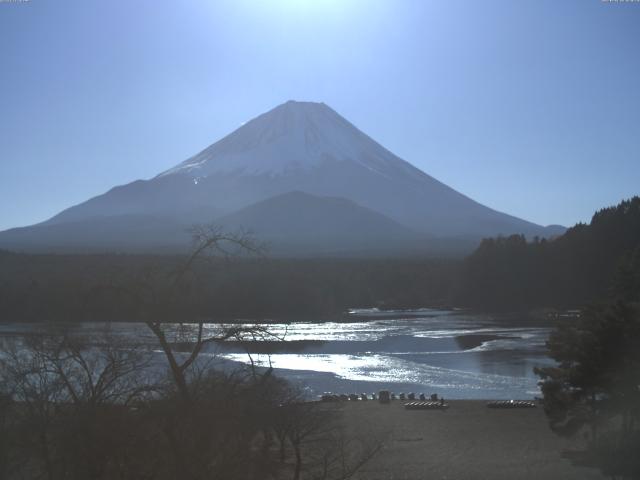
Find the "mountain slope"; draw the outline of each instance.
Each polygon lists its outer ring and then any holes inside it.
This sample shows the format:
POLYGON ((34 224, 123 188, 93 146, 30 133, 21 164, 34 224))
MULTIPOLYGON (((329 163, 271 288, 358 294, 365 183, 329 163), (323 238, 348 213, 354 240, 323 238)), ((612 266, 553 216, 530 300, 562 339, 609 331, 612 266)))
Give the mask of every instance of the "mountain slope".
POLYGON ((417 233, 378 213, 360 206, 349 200, 333 197, 320 197, 301 192, 289 192, 254 204, 229 215, 219 218, 216 222, 228 229, 247 229, 259 238, 269 242, 277 253, 295 252, 300 253, 376 253, 406 251, 424 251, 425 236, 417 233))
MULTIPOLYGON (((548 229, 524 220, 487 208, 440 182, 388 151, 326 105, 319 103, 290 101, 262 114, 194 156, 149 180, 140 180, 118 187, 64 211, 47 221, 43 225, 58 225, 103 217, 139 215, 166 219, 171 223, 180 224, 208 222, 270 198, 295 191, 321 197, 338 197, 349 200, 364 208, 381 214, 411 230, 435 237, 463 237, 469 239, 516 233, 544 236, 560 233, 562 229, 548 229)), ((6 234, 0 233, 0 245, 5 245, 6 234)), ((28 237, 28 229, 20 234, 28 237)))
POLYGON ((319 103, 290 101, 256 118, 186 161, 148 181, 139 181, 120 187, 61 213, 49 221, 58 222, 90 216, 130 213, 181 214, 212 206, 225 214, 272 196, 292 191, 302 191, 316 195, 348 198, 365 207, 378 211, 411 228, 439 236, 464 235, 482 236, 515 233, 546 235, 543 227, 490 209, 472 200, 438 181, 394 155, 362 132, 326 105, 319 103))
POLYGON ((98 252, 102 251, 151 252, 170 252, 183 249, 190 242, 191 236, 188 231, 191 225, 187 222, 181 222, 173 218, 138 214, 124 214, 126 215, 98 216, 61 223, 44 223, 28 227, 14 228, 0 233, 0 246, 17 251, 60 252, 98 252))

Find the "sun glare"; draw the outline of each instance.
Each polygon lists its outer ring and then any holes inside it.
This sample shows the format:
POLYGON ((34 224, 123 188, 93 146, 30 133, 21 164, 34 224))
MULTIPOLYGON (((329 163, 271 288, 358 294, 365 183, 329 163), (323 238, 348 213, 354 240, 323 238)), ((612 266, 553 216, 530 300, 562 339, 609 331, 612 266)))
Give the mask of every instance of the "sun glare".
POLYGON ((275 15, 282 18, 305 19, 310 19, 320 16, 327 17, 325 16, 343 17, 357 9, 361 2, 350 0, 277 0, 268 2, 246 2, 245 6, 250 9, 268 15, 275 15))

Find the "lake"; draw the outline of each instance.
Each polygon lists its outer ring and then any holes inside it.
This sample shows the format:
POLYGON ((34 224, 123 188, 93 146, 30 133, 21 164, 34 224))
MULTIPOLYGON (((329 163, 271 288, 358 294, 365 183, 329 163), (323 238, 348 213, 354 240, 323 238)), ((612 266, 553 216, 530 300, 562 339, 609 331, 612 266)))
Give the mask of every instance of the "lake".
MULTIPOLYGON (((269 342, 268 353, 255 353, 266 349, 255 348, 251 356, 253 361, 262 366, 272 365, 278 375, 300 385, 309 398, 313 398, 325 392, 342 393, 369 393, 385 388, 395 392, 436 393, 447 398, 472 399, 528 399, 540 394, 533 368, 552 363, 545 355, 545 342, 552 328, 548 321, 532 319, 523 315, 496 315, 472 313, 466 311, 425 309, 397 311, 381 311, 374 309, 353 309, 342 322, 300 322, 271 324, 270 330, 287 342, 269 342)), ((225 369, 249 364, 248 354, 231 342, 221 346, 214 346, 203 353, 207 357, 215 357, 225 369)), ((142 324, 113 323, 113 331, 123 335, 132 335, 154 341, 142 324)), ((5 335, 40 329, 37 325, 2 324, 0 333, 5 335)), ((86 335, 100 328, 99 324, 87 323, 73 329, 86 335)), ((217 330, 218 325, 210 324, 206 329, 217 330)))

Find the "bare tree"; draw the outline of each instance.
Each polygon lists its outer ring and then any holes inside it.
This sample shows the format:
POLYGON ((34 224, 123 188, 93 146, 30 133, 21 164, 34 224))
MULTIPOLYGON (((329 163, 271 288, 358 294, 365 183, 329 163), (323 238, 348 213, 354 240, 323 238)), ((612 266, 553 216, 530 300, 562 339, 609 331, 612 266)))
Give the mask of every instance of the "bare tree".
POLYGON ((244 233, 228 234, 215 227, 194 228, 194 251, 171 268, 152 265, 126 283, 107 285, 100 291, 107 292, 111 301, 114 293, 137 307, 138 314, 157 343, 168 366, 163 382, 153 376, 157 370, 151 353, 141 344, 124 344, 122 338, 109 334, 102 338, 63 334, 29 338, 9 349, 0 364, 4 389, 10 397, 13 451, 9 462, 28 477, 76 479, 171 479, 281 478, 290 474, 295 479, 348 479, 376 450, 377 443, 349 434, 342 426, 335 407, 306 402, 303 394, 274 376, 271 368, 259 370, 250 355, 252 341, 281 339, 263 325, 205 323, 201 310, 193 306, 193 292, 201 287, 200 276, 212 262, 224 262, 240 254, 260 255, 263 249, 244 233), (211 344, 235 340, 249 355, 250 367, 231 372, 211 368, 209 355, 203 355, 211 344))
POLYGON ((150 265, 127 281, 116 281, 92 289, 85 300, 109 293, 108 302, 125 301, 135 306, 138 318, 143 321, 158 343, 166 359, 171 377, 182 399, 187 403, 191 397, 188 386, 188 372, 207 345, 232 339, 241 340, 273 337, 265 327, 259 325, 219 324, 212 328, 208 327, 201 312, 194 308, 196 301, 194 293, 201 285, 198 276, 203 267, 216 265, 242 255, 263 256, 266 247, 253 239, 250 233, 244 231, 228 232, 215 225, 198 225, 191 228, 193 244, 189 255, 173 267, 162 267, 158 265, 150 265))
MULTIPOLYGON (((199 225, 192 228, 193 248, 185 261, 174 270, 168 273, 169 286, 162 303, 166 305, 167 298, 171 304, 180 293, 188 290, 193 283, 185 280, 196 275, 196 263, 219 258, 227 259, 242 254, 262 255, 264 247, 253 240, 247 232, 230 233, 215 225, 199 225)), ((202 319, 186 319, 194 321, 195 329, 190 340, 192 344, 191 350, 185 355, 175 352, 167 331, 166 316, 160 314, 161 308, 149 308, 149 313, 154 316, 145 320, 145 324, 155 336, 167 360, 175 384, 183 400, 188 401, 190 397, 187 379, 187 371, 194 364, 205 345, 232 339, 241 339, 247 335, 255 336, 269 334, 265 328, 258 326, 222 326, 218 330, 205 329, 202 319)), ((176 318, 168 319, 184 325, 184 312, 176 312, 176 318)), ((152 299, 157 304, 158 296, 154 295, 152 299)))
POLYGON ((374 429, 346 429, 343 415, 343 405, 335 403, 310 402, 298 388, 285 383, 279 394, 281 402, 272 414, 271 423, 275 436, 278 441, 278 458, 281 465, 289 462, 292 480, 308 479, 319 480, 344 480, 350 478, 379 451, 383 444, 384 433, 374 429))
POLYGON ((106 331, 90 340, 67 333, 59 335, 29 336, 21 340, 15 339, 5 340, 0 367, 4 394, 12 400, 10 431, 15 454, 11 459, 15 472, 28 472, 28 476, 43 476, 51 480, 59 478, 101 478, 104 472, 115 467, 114 457, 122 453, 124 445, 122 431, 127 428, 125 417, 131 405, 149 398, 154 389, 147 371, 149 359, 147 352, 106 331))

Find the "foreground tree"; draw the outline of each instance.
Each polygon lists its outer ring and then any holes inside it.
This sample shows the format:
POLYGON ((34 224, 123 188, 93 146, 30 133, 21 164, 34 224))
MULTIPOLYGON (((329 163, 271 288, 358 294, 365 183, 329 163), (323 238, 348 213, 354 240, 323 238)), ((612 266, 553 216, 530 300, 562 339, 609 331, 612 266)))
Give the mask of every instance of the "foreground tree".
POLYGON ((349 478, 376 452, 380 445, 376 437, 346 430, 335 406, 305 401, 296 390, 267 370, 262 372, 249 368, 223 372, 200 363, 191 368, 187 386, 189 395, 187 404, 170 376, 157 376, 158 365, 147 350, 123 341, 122 337, 78 336, 70 333, 5 340, 0 368, 0 466, 3 479, 44 478, 49 480, 202 479, 316 479, 337 480, 349 478))
MULTIPOLYGON (((324 406, 306 402, 285 383, 273 376, 271 368, 259 369, 251 362, 250 367, 231 372, 212 368, 206 347, 225 341, 237 341, 241 346, 257 340, 280 338, 270 333, 267 325, 215 324, 206 322, 196 300, 202 297, 200 275, 238 255, 261 254, 263 249, 245 234, 230 234, 211 226, 194 228, 194 247, 192 253, 170 268, 151 265, 134 279, 120 285, 114 284, 102 287, 97 293, 108 291, 110 301, 114 300, 114 292, 134 307, 160 347, 168 368, 168 380, 159 396, 151 402, 144 402, 138 405, 140 429, 157 448, 156 455, 150 454, 146 463, 156 465, 154 472, 165 471, 169 478, 201 480, 239 478, 286 478, 289 471, 294 479, 311 478, 341 479, 350 477, 375 451, 369 438, 357 443, 354 436, 326 425, 336 425, 336 416, 324 406), (302 462, 318 456, 324 459, 325 469, 320 477, 317 462, 302 462), (280 447, 275 447, 274 436, 280 440, 280 447), (360 449, 350 448, 360 444, 360 449)), ((165 478, 158 473, 152 478, 165 478)))
POLYGON ((541 386, 544 397, 544 407, 552 429, 558 434, 572 436, 582 433, 587 439, 587 450, 582 462, 602 468, 603 472, 613 477, 640 478, 640 460, 637 455, 640 445, 640 308, 632 305, 620 303, 604 307, 593 307, 587 310, 577 324, 560 326, 551 336, 548 342, 549 355, 558 362, 556 366, 535 369, 541 379, 541 386))
POLYGON ((147 351, 105 331, 89 339, 64 333, 28 337, 22 340, 5 339, 2 346, 4 354, 0 362, 1 396, 12 401, 5 403, 4 443, 5 475, 1 478, 66 478, 77 479, 116 476, 130 454, 130 448, 131 407, 149 397, 155 390, 152 377, 146 370, 150 359, 147 351))
POLYGON ((189 254, 176 260, 173 264, 149 264, 123 282, 121 274, 118 279, 91 289, 85 301, 95 306, 96 299, 104 298, 106 310, 113 303, 129 304, 129 310, 136 312, 135 318, 142 320, 154 337, 165 357, 172 380, 179 396, 186 402, 190 402, 189 379, 192 368, 197 366, 199 356, 208 345, 229 340, 244 341, 272 336, 266 327, 260 325, 214 324, 204 318, 204 313, 199 303, 207 294, 201 291, 204 283, 200 278, 211 268, 219 268, 234 257, 251 255, 262 256, 266 247, 255 240, 246 231, 228 232, 215 225, 197 225, 191 229, 193 245, 189 254))

